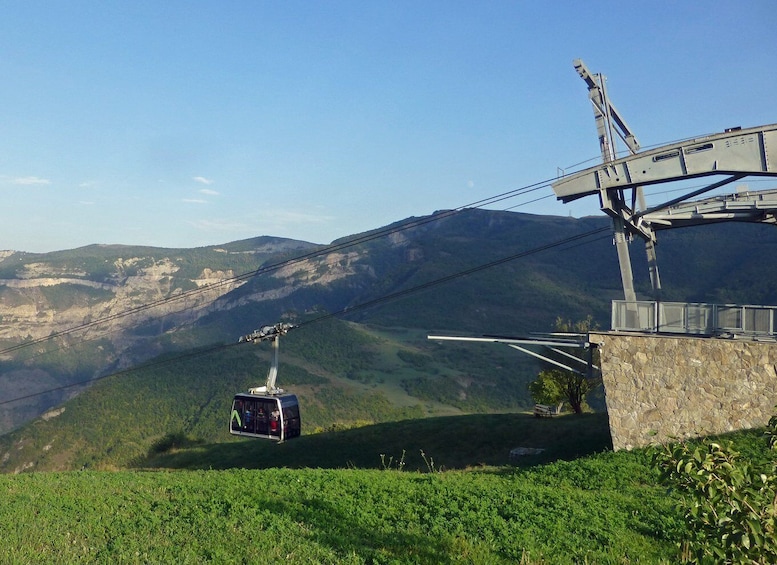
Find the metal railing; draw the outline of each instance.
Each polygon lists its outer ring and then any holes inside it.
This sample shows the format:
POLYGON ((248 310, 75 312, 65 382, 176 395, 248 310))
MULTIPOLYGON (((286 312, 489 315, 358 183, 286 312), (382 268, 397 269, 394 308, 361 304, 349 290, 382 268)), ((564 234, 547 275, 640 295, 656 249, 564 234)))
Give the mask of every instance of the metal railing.
POLYGON ((718 335, 734 336, 771 337, 777 336, 777 306, 745 305, 721 305, 702 303, 683 303, 642 301, 630 302, 617 300, 612 302, 612 329, 616 331, 632 331, 713 336, 718 335))

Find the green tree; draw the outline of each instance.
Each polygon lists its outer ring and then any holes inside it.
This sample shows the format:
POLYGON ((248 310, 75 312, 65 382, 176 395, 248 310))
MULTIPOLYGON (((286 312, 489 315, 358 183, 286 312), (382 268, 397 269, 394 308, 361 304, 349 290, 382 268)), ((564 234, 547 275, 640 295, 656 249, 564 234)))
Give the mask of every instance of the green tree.
MULTIPOLYGON (((587 405, 586 398, 590 392, 601 384, 601 378, 587 375, 585 370, 582 374, 554 367, 542 370, 534 381, 530 382, 528 386, 531 396, 536 403, 553 405, 568 402, 574 413, 578 414, 582 413, 587 405)), ((584 319, 573 323, 558 317, 555 323, 555 332, 583 334, 597 328, 590 315, 584 319)), ((594 352, 593 365, 598 364, 598 353, 594 352)), ((576 356, 583 360, 587 354, 577 352, 576 356)))
POLYGON ((591 378, 561 369, 549 369, 540 372, 535 380, 529 383, 529 390, 534 401, 541 404, 548 404, 552 405, 567 402, 576 414, 581 414, 587 406, 586 397, 588 393, 601 384, 601 380, 597 378, 591 378))
POLYGON ((561 370, 546 370, 540 372, 535 380, 529 383, 528 387, 533 400, 538 404, 553 405, 561 403, 567 398, 563 390, 561 384, 564 380, 564 376, 554 373, 561 373, 561 370))

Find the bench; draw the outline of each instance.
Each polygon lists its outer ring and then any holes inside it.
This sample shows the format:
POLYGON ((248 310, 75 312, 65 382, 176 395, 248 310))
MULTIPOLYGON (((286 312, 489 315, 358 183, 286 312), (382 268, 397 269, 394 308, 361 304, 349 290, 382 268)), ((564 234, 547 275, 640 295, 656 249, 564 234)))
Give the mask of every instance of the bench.
POLYGON ((553 406, 541 404, 535 404, 533 413, 535 417, 539 418, 546 417, 553 417, 559 415, 560 411, 559 406, 553 406))

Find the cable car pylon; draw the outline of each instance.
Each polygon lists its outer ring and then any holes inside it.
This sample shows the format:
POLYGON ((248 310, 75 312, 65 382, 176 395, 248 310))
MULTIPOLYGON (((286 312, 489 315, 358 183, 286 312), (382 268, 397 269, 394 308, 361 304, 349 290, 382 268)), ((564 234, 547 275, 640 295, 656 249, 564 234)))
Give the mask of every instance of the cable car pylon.
POLYGON ((655 251, 656 240, 655 231, 722 221, 742 221, 774 223, 777 216, 777 200, 772 193, 751 192, 693 203, 691 199, 749 176, 777 177, 777 123, 749 128, 731 127, 723 132, 690 139, 642 151, 632 131, 609 100, 603 75, 591 73, 581 59, 576 59, 573 64, 580 77, 586 82, 594 112, 602 157, 602 164, 560 177, 551 184, 557 199, 565 203, 590 195, 598 195, 601 210, 613 219, 614 241, 617 249, 628 317, 636 317, 636 297, 627 242, 635 235, 645 240, 654 300, 661 301, 661 288, 655 251), (721 180, 649 208, 645 204, 644 187, 652 187, 662 184, 709 176, 725 176, 721 180), (616 134, 627 145, 629 155, 618 158, 615 146, 616 134), (697 212, 696 205, 705 207, 703 213, 697 212), (729 209, 736 208, 736 215, 729 209))

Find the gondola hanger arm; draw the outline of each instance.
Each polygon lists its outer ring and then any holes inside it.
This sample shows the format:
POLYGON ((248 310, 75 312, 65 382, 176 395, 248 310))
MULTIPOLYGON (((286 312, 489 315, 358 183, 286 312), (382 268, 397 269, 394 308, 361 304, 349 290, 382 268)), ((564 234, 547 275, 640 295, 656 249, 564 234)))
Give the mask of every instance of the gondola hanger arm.
POLYGON ((249 334, 240 337, 237 343, 250 342, 257 343, 261 341, 274 340, 281 336, 285 335, 290 330, 299 326, 287 323, 278 323, 276 324, 263 326, 249 334))
POLYGON ((287 323, 276 323, 278 324, 264 326, 247 335, 240 337, 238 343, 247 342, 258 343, 262 341, 271 341, 273 352, 272 362, 267 376, 265 385, 249 389, 250 394, 263 394, 276 395, 285 392, 276 386, 276 382, 278 370, 278 365, 279 337, 287 334, 289 330, 297 326, 287 323))

